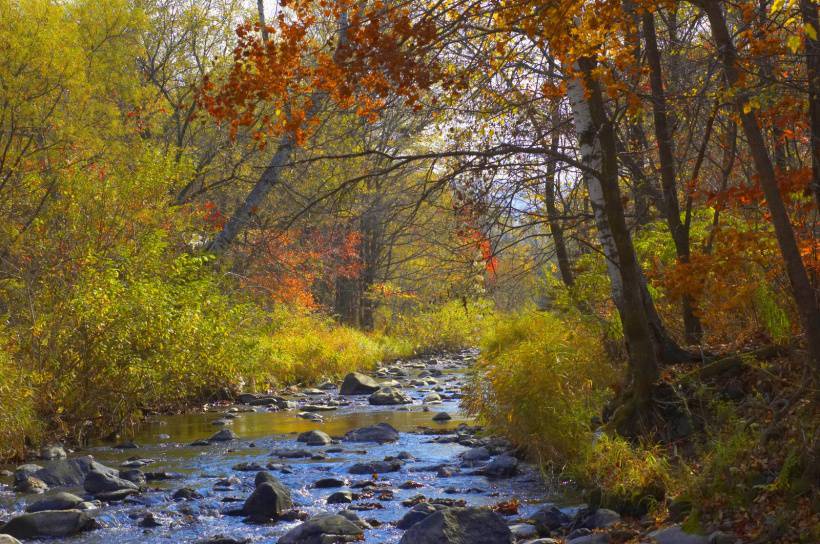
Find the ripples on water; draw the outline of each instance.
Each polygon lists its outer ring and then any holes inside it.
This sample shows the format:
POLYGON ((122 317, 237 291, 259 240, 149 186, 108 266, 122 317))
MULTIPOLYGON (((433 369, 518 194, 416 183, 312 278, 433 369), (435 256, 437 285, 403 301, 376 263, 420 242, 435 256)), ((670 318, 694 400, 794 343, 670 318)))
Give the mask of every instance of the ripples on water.
MULTIPOLYGON (((408 509, 400 501, 418 495, 466 500, 470 505, 484 505, 515 498, 525 502, 544 497, 545 490, 536 472, 529 467, 513 479, 490 481, 483 477, 459 475, 440 477, 433 471, 416 471, 423 467, 445 463, 459 464, 456 455, 468 449, 458 444, 430 442, 434 436, 418 433, 420 427, 442 430, 454 428, 467 421, 459 412, 457 400, 450 400, 424 411, 419 403, 430 390, 407 388, 415 404, 406 408, 369 406, 365 397, 354 397, 354 403, 333 412, 323 412, 324 422, 319 423, 299 418, 296 411, 238 413, 230 428, 241 438, 237 442, 193 448, 185 444, 210 436, 220 428, 210 423, 219 417, 219 411, 161 417, 144 424, 134 438, 140 449, 116 450, 103 444, 77 453, 90 454, 106 465, 116 467, 130 457, 152 458, 157 460, 142 470, 154 472, 164 471, 184 473, 184 480, 148 483, 152 490, 118 504, 106 506, 94 514, 103 528, 61 541, 82 544, 197 542, 219 534, 241 540, 246 538, 255 543, 271 543, 300 522, 257 525, 243 522, 243 518, 221 515, 220 510, 238 507, 245 498, 252 492, 255 472, 239 472, 231 468, 239 462, 284 463, 292 472, 270 471, 292 490, 295 507, 311 514, 344 509, 351 505, 325 503, 326 497, 339 489, 312 489, 311 484, 321 478, 333 477, 355 481, 370 478, 346 473, 351 464, 366 460, 374 460, 405 451, 416 457, 398 472, 380 475, 379 480, 390 483, 395 495, 392 501, 379 501, 375 497, 354 502, 379 502, 383 509, 358 512, 361 518, 381 521, 383 526, 365 532, 366 542, 381 543, 398 542, 403 532, 388 523, 398 521, 408 509), (317 429, 339 438, 349 430, 386 421, 401 432, 400 441, 390 444, 342 443, 343 453, 329 453, 326 460, 294 459, 280 460, 270 456, 273 448, 296 448, 319 452, 334 446, 310 447, 296 441, 297 433, 317 429), (171 492, 183 486, 192 487, 204 495, 204 499, 176 502, 170 499, 171 492), (149 510, 163 526, 151 529, 140 528, 137 524, 149 510), (213 488, 217 480, 237 476, 242 483, 225 490, 213 488), (441 410, 453 414, 453 419, 443 424, 432 422, 432 416, 441 410), (408 479, 423 484, 419 489, 402 490, 397 487, 408 479), (160 435, 170 435, 170 439, 162 441, 160 435)), ((0 508, 5 518, 24 509, 26 503, 43 497, 14 494, 6 488, 0 492, 0 508)), ((461 377, 456 375, 446 387, 451 390, 461 384, 461 377)), ((524 512, 533 509, 534 505, 525 505, 524 512)))

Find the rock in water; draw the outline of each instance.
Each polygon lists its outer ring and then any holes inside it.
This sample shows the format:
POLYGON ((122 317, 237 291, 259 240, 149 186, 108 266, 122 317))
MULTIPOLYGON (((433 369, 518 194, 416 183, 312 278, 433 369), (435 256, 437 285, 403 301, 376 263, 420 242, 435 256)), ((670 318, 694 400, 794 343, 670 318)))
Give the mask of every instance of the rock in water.
POLYGON ((518 460, 514 457, 507 455, 499 455, 484 467, 476 472, 477 473, 492 478, 505 478, 513 476, 518 473, 518 460))
POLYGON ((41 480, 52 487, 74 487, 83 485, 87 474, 92 471, 118 476, 118 470, 108 467, 97 462, 90 456, 86 456, 70 459, 58 459, 51 462, 45 467, 37 470, 32 475, 41 480))
POLYGON ((265 521, 278 518, 284 511, 292 508, 293 504, 290 491, 277 479, 270 474, 257 487, 244 503, 243 510, 244 514, 254 521, 265 521))
POLYGON ((65 449, 61 446, 57 445, 52 445, 41 448, 39 458, 45 460, 51 460, 63 458, 67 457, 65 449))
POLYGON ((396 526, 400 529, 406 530, 417 523, 425 519, 430 515, 440 510, 446 509, 447 507, 443 505, 421 502, 410 509, 398 522, 396 526))
POLYGON ((383 443, 395 441, 399 439, 399 434, 397 430, 387 423, 380 423, 378 424, 350 431, 345 435, 344 440, 354 442, 374 442, 383 443))
POLYGON ((504 519, 498 514, 487 509, 477 508, 448 508, 431 514, 421 521, 411 526, 402 537, 400 544, 512 544, 513 537, 504 519))
POLYGON ((341 515, 329 513, 325 513, 314 516, 290 531, 278 540, 278 544, 324 544, 328 542, 349 542, 363 539, 363 529, 349 519, 341 515))
POLYGON ((33 513, 48 510, 66 510, 75 509, 85 501, 83 499, 73 494, 64 492, 59 492, 32 503, 26 507, 26 512, 33 513))
POLYGON ((225 442, 235 440, 239 438, 232 430, 228 429, 222 429, 214 434, 206 440, 209 442, 225 442))
POLYGON ((92 529, 96 527, 96 522, 85 512, 78 510, 49 510, 32 513, 28 513, 14 518, 0 528, 0 532, 10 535, 16 538, 29 539, 48 537, 67 537, 83 531, 92 529))
POLYGON ((412 399, 402 391, 391 387, 384 387, 375 392, 368 397, 368 402, 372 405, 393 405, 408 404, 412 403, 412 399))
POLYGON ((302 433, 298 436, 297 441, 302 442, 310 446, 317 446, 326 445, 331 443, 331 438, 328 434, 318 430, 313 430, 302 433))
POLYGON ((113 492, 123 490, 139 490, 138 486, 132 482, 121 478, 112 474, 95 471, 91 471, 86 476, 84 483, 84 489, 91 494, 96 494, 113 492))
POLYGON ((4 534, 0 534, 0 544, 21 544, 20 541, 13 537, 9 535, 4 534))
POLYGON ((364 374, 355 372, 347 374, 340 388, 340 395, 358 395, 369 394, 377 391, 381 387, 376 380, 364 374))
POLYGON ((358 463, 351 466, 348 471, 351 474, 356 474, 360 475, 367 474, 379 474, 399 471, 402 467, 402 463, 397 460, 393 460, 389 461, 374 461, 358 463))

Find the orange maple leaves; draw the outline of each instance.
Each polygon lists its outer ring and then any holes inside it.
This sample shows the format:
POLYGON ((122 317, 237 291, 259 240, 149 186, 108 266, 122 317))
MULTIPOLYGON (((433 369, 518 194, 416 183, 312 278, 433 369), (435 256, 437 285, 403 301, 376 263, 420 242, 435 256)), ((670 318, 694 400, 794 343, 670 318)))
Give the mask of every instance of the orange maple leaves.
POLYGON ((318 122, 313 112, 324 98, 373 122, 389 96, 399 97, 412 106, 417 106, 421 93, 438 80, 441 73, 425 53, 436 37, 436 26, 431 19, 401 6, 387 10, 380 1, 367 8, 348 0, 314 2, 309 0, 284 1, 275 25, 265 27, 269 37, 266 41, 260 36, 260 25, 247 22, 237 28, 238 43, 233 52, 233 62, 225 77, 206 77, 197 101, 213 118, 228 122, 231 136, 235 137, 241 128, 248 129, 261 146, 269 136, 288 134, 300 145, 318 122))

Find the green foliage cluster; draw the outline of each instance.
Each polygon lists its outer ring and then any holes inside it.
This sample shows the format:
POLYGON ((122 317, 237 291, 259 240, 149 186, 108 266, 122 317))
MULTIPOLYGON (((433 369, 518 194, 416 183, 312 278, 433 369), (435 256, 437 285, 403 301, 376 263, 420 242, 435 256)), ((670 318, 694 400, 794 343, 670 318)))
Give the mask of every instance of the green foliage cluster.
POLYGON ((599 328, 573 315, 559 316, 552 313, 531 310, 501 319, 488 332, 482 341, 482 356, 472 376, 467 402, 468 409, 493 431, 506 435, 536 458, 560 470, 569 462, 582 457, 592 442, 591 419, 598 414, 615 381, 616 370, 608 360, 601 346, 599 328))
POLYGON ((396 348, 400 356, 404 357, 431 351, 460 349, 477 345, 484 331, 492 327, 497 317, 491 301, 479 299, 464 303, 456 300, 437 305, 429 305, 381 319, 382 325, 378 327, 380 333, 398 342, 396 348))

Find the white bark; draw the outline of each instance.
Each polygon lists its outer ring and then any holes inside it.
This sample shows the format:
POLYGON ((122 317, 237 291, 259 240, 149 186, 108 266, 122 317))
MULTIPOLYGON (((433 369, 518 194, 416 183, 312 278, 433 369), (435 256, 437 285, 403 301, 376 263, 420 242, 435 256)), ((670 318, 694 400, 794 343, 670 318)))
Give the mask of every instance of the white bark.
POLYGON ((601 153, 596 131, 592 119, 587 100, 583 83, 579 78, 575 77, 568 82, 567 93, 570 103, 579 144, 582 162, 587 169, 582 173, 588 192, 593 211, 599 241, 601 245, 606 259, 607 269, 611 284, 612 296, 618 308, 622 308, 623 294, 623 283, 619 267, 618 254, 606 215, 603 191, 600 179, 592 172, 600 172, 602 165, 601 153))

